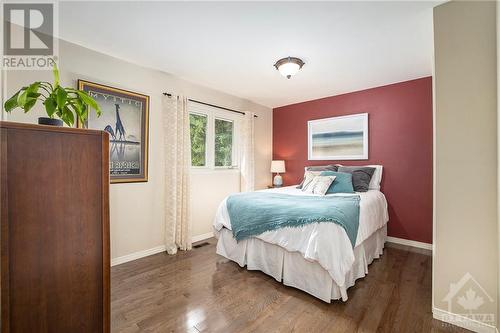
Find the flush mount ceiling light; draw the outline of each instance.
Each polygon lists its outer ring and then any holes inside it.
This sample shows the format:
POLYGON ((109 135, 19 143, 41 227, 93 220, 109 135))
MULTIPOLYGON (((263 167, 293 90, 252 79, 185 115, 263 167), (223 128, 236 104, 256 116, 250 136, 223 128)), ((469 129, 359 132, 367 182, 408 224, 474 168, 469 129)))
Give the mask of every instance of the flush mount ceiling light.
POLYGON ((287 57, 279 60, 274 64, 274 66, 280 73, 282 75, 288 78, 289 79, 299 71, 305 63, 299 58, 293 57, 287 57))

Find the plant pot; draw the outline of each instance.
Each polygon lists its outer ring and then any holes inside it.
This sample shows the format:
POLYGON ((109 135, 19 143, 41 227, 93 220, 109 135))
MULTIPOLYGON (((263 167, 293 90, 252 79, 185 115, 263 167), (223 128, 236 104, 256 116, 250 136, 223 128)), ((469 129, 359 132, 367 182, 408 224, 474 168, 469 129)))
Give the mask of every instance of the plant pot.
POLYGON ((42 125, 57 126, 63 126, 63 121, 59 119, 44 117, 39 117, 38 120, 38 124, 42 125))

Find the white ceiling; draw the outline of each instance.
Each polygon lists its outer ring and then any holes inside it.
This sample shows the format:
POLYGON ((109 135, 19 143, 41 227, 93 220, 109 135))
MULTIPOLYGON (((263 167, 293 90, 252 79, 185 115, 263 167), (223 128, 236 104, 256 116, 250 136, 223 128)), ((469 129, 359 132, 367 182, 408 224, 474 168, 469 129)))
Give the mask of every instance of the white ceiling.
POLYGON ((182 78, 271 107, 275 107, 417 78, 430 75, 433 49, 432 9, 438 2, 421 1, 375 2, 135 2, 61 2, 59 28, 61 38, 116 57, 173 74, 182 78), (276 60, 289 55, 302 58, 306 64, 296 76, 289 80, 281 76, 272 66, 276 60))

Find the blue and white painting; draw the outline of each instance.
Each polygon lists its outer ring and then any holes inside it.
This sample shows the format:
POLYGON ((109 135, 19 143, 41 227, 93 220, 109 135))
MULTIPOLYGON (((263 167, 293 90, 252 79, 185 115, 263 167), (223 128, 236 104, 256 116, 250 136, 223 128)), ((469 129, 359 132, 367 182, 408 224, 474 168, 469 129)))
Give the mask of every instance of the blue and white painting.
POLYGON ((308 160, 355 160, 368 159, 368 113, 359 114, 314 120, 308 122, 308 160))

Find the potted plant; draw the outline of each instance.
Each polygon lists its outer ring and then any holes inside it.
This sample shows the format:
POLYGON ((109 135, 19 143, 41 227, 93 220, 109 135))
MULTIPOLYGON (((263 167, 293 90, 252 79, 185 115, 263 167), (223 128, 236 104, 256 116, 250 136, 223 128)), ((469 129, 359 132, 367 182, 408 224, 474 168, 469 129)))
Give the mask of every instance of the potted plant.
POLYGON ((40 117, 37 123, 45 125, 62 126, 64 121, 71 128, 77 118, 84 125, 88 117, 89 109, 94 109, 98 117, 102 114, 99 106, 96 101, 85 92, 77 89, 60 87, 59 72, 55 64, 53 70, 54 80, 53 84, 42 81, 38 81, 20 89, 19 91, 6 101, 4 105, 5 111, 9 113, 17 107, 22 108, 26 114, 36 105, 37 101, 41 101, 44 106, 48 117, 40 117))

